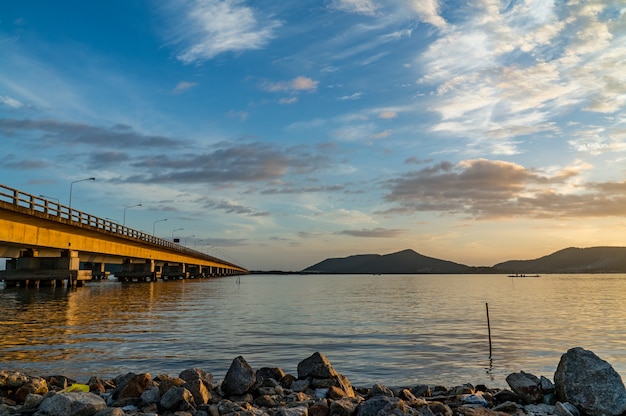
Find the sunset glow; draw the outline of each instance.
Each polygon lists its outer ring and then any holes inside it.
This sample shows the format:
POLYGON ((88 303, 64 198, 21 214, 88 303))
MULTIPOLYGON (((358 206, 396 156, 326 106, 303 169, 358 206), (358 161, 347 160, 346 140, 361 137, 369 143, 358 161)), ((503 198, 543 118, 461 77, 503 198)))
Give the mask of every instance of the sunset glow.
POLYGON ((97 180, 73 184, 72 207, 152 234, 156 224, 156 234, 166 239, 174 231, 186 245, 235 262, 251 270, 301 270, 326 258, 372 253, 385 254, 409 248, 420 253, 473 266, 489 266, 506 260, 537 258, 566 247, 626 246, 626 8, 621 1, 485 1, 341 0, 287 2, 235 0, 73 2, 33 0, 0 4, 0 139, 3 145, 0 184, 69 204, 70 184, 93 176, 97 180))

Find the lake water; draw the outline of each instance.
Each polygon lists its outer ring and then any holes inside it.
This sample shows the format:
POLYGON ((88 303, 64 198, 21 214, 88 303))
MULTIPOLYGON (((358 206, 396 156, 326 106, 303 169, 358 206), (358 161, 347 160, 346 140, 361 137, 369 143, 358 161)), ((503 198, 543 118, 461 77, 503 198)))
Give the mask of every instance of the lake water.
POLYGON ((111 281, 90 282, 83 288, 8 289, 0 285, 0 369, 21 370, 33 375, 63 374, 84 382, 91 376, 113 377, 127 372, 176 375, 185 368, 200 367, 222 380, 234 357, 242 355, 254 369, 266 366, 278 367, 297 376, 297 363, 318 351, 324 353, 337 371, 347 376, 354 386, 370 386, 376 382, 391 386, 411 386, 419 383, 455 386, 466 382, 504 388, 507 374, 523 370, 552 379, 562 353, 577 345, 590 350, 613 365, 620 375, 626 376, 626 274, 611 275, 547 275, 537 278, 512 278, 498 275, 248 275, 240 277, 130 284, 111 281), (493 349, 490 361, 486 309, 489 305, 493 349))

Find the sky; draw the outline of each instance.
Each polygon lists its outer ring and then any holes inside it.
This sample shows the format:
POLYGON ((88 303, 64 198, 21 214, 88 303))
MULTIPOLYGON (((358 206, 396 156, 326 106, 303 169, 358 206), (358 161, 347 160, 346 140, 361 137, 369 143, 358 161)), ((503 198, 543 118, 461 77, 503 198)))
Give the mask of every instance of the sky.
POLYGON ((510 0, 321 0, 317 1, 231 0, 26 0, 0 2, 0 184, 68 205, 71 190, 73 208, 167 239, 179 238, 184 245, 236 263, 251 270, 301 270, 327 258, 364 254, 387 254, 406 249, 472 266, 490 266, 506 260, 537 258, 567 247, 626 246, 626 4, 621 0, 588 1, 510 0))

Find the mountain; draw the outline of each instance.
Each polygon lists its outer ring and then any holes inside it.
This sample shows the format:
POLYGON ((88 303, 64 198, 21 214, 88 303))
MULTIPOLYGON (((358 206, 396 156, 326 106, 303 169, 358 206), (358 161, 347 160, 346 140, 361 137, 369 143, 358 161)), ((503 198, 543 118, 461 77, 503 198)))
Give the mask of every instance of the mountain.
POLYGON ((511 260, 499 263, 491 267, 472 267, 448 261, 425 256, 409 249, 386 255, 369 254, 363 255, 355 255, 343 258, 330 258, 304 269, 301 273, 324 273, 333 274, 337 273, 368 274, 446 274, 469 273, 535 274, 540 273, 626 273, 626 247, 605 247, 573 248, 564 249, 543 257, 531 260, 511 260))
POLYGON ((532 260, 512 260, 494 265, 493 268, 508 273, 608 273, 615 272, 626 273, 626 247, 602 247, 580 248, 570 247, 540 258, 532 260))
POLYGON ((312 273, 325 273, 386 274, 401 273, 405 274, 426 273, 438 274, 457 273, 476 273, 477 268, 472 267, 448 261, 425 256, 409 249, 386 255, 369 254, 365 255, 356 255, 343 258, 331 258, 304 269, 303 272, 312 273))

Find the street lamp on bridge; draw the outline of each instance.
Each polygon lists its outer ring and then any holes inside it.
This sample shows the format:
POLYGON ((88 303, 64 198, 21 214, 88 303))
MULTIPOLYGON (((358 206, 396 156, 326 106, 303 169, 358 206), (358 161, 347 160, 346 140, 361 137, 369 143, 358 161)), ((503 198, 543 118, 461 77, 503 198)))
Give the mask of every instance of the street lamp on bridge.
POLYGON ((69 208, 71 208, 72 204, 72 192, 73 184, 76 183, 86 181, 95 181, 96 179, 95 177, 92 177, 83 179, 80 180, 72 181, 70 185, 69 204, 69 208))
POLYGON ((57 198, 53 197, 40 194, 39 196, 43 198, 45 198, 51 200, 55 200, 57 204, 60 204, 60 200, 57 198))
POLYGON ((143 205, 140 203, 138 204, 137 204, 125 207, 124 210, 123 222, 123 226, 125 226, 126 209, 136 207, 140 207, 143 205))
POLYGON ((153 231, 152 235, 155 236, 155 227, 156 223, 160 222, 167 221, 167 218, 159 220, 153 222, 153 231))
POLYGON ((183 230, 183 228, 180 228, 172 230, 172 242, 176 242, 174 240, 174 232, 177 231, 183 230))
POLYGON ((188 238, 192 238, 196 236, 194 235, 190 235, 192 236, 186 236, 184 240, 184 245, 186 248, 187 244, 187 242, 186 244, 188 238))

